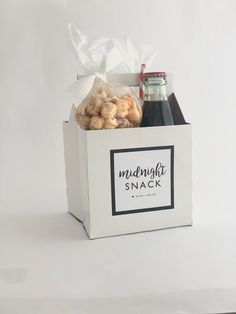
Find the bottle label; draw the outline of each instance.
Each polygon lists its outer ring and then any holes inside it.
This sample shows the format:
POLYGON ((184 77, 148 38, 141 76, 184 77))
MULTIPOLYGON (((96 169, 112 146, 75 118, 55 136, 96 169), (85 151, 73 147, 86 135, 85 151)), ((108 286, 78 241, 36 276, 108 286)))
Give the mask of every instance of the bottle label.
POLYGON ((168 209, 174 208, 174 146, 161 146, 157 147, 152 147, 127 149, 111 150, 110 154, 111 164, 111 181, 112 215, 117 215, 168 209))

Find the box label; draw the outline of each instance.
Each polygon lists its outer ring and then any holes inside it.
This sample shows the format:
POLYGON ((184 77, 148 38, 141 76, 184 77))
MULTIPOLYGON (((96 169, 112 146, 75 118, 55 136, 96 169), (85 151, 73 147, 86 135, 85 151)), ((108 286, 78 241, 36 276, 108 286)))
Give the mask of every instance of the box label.
POLYGON ((160 146, 156 147, 149 147, 126 149, 110 150, 111 172, 111 181, 112 215, 118 215, 152 211, 157 210, 161 210, 174 208, 174 146, 160 146))

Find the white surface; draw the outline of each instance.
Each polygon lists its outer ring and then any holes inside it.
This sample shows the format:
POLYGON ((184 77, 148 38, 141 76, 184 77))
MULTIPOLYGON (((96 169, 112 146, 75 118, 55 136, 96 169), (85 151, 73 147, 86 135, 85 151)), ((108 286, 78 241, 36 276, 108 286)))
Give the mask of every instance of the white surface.
POLYGON ((236 251, 234 242, 236 237, 235 191, 236 160, 235 145, 235 124, 236 108, 235 104, 236 42, 236 4, 234 0, 165 1, 153 0, 141 1, 137 0, 57 1, 2 0, 0 4, 1 71, 0 76, 1 113, 0 118, 0 171, 1 175, 0 204, 1 208, 0 231, 0 312, 4 314, 54 313, 56 308, 57 313, 145 313, 179 313, 222 312, 236 309, 236 251), (176 94, 187 119, 193 123, 194 199, 194 227, 168 230, 98 240, 88 241, 80 224, 66 213, 65 183, 61 121, 69 114, 71 103, 65 88, 75 79, 76 64, 68 47, 65 26, 72 16, 90 37, 128 35, 134 40, 146 37, 158 47, 159 57, 154 67, 174 73, 176 94))

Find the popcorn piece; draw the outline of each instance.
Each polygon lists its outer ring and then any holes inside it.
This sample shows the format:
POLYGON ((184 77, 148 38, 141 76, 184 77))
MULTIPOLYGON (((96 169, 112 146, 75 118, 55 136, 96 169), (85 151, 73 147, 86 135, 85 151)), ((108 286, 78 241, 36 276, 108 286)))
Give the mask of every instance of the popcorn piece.
POLYGON ((106 103, 104 103, 101 109, 101 116, 108 119, 109 118, 114 118, 114 117, 116 113, 117 109, 116 105, 110 102, 106 103))
POLYGON ((114 96, 114 94, 112 90, 108 88, 107 87, 106 92, 107 98, 110 98, 114 96))
POLYGON ((104 118, 97 116, 93 116, 91 119, 89 126, 90 129, 98 130, 103 128, 105 120, 104 119, 104 118))
POLYGON ((107 97, 106 102, 110 102, 116 104, 117 104, 119 98, 116 96, 112 96, 114 97, 108 98, 107 97))
POLYGON ((77 114, 85 115, 86 113, 86 111, 85 113, 86 109, 88 102, 89 101, 85 100, 77 107, 76 111, 76 115, 77 114))
POLYGON ((113 92, 108 88, 105 88, 101 87, 99 88, 95 91, 95 95, 99 95, 104 98, 110 98, 114 96, 113 92))
POLYGON ((80 113, 76 112, 76 119, 78 123, 82 128, 87 129, 89 128, 89 126, 91 118, 89 116, 78 114, 80 113))
POLYGON ((118 98, 117 105, 117 109, 116 114, 117 118, 123 118, 128 114, 129 110, 129 103, 125 100, 121 98, 119 100, 118 98))
POLYGON ((123 95, 119 98, 126 102, 129 108, 129 110, 132 106, 134 98, 132 94, 128 93, 127 93, 123 95))
POLYGON ((105 129, 113 129, 118 127, 118 124, 116 119, 115 118, 111 118, 109 119, 105 119, 105 123, 103 127, 105 129))
POLYGON ((142 111, 140 107, 136 103, 135 99, 133 99, 133 104, 126 117, 133 125, 135 127, 136 127, 140 124, 142 116, 142 111))
POLYGON ((89 100, 87 104, 86 110, 86 114, 88 114, 90 116, 94 116, 98 115, 102 106, 103 100, 100 98, 98 98, 94 96, 92 96, 89 100))
POLYGON ((127 118, 118 118, 118 120, 117 118, 118 128, 129 128, 133 127, 132 123, 130 122, 129 121, 127 118))
POLYGON ((117 115, 115 115, 119 118, 123 118, 126 117, 129 112, 130 108, 133 106, 133 102, 135 101, 134 97, 129 93, 123 95, 118 99, 117 106, 117 115))

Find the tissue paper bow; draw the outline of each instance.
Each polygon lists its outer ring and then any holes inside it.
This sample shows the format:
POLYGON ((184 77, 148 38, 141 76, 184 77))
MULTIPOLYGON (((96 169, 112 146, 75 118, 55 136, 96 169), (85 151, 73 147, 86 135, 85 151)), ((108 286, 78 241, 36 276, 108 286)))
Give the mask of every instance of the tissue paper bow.
POLYGON ((106 74, 120 66, 124 72, 138 72, 141 63, 146 63, 150 65, 155 57, 157 52, 145 44, 135 45, 127 38, 121 40, 105 38, 103 37, 89 42, 86 36, 71 22, 68 27, 71 40, 79 67, 78 71, 80 74, 77 81, 73 83, 70 89, 78 104, 85 98, 91 89, 96 78, 99 78, 106 81, 106 74))
POLYGON ((79 62, 79 71, 80 75, 70 88, 78 103, 84 99, 91 89, 93 85, 96 78, 99 78, 106 82, 106 74, 121 64, 121 56, 113 41, 107 38, 101 38, 92 42, 88 42, 87 37, 81 33, 81 32, 74 24, 70 23, 69 26, 69 31, 72 43, 76 57, 79 62))

